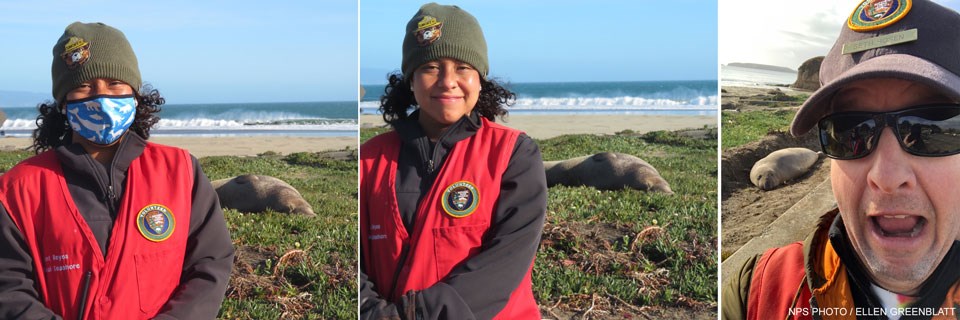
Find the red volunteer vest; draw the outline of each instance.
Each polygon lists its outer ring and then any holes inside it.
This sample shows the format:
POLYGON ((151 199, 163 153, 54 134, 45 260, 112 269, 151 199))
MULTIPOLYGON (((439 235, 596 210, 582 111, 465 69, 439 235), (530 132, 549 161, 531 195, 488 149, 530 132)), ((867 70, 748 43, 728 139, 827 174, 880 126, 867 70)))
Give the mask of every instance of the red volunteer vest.
MULTIPOLYGON (((383 297, 395 302, 408 291, 425 289, 443 280, 454 268, 479 252, 485 235, 490 229, 494 210, 499 197, 501 180, 520 132, 483 119, 481 127, 475 135, 457 143, 451 150, 432 187, 418 206, 416 222, 412 234, 407 233, 399 212, 396 195, 396 173, 401 141, 395 130, 373 138, 361 146, 360 180, 362 197, 360 206, 361 246, 365 270, 383 297)), ((532 293, 531 276, 532 265, 518 287, 512 293, 504 309, 497 315, 496 319, 540 319, 538 307, 532 293)))
POLYGON ((106 258, 102 253, 93 235, 69 193, 59 162, 54 151, 48 151, 20 163, 0 177, 0 200, 25 239, 33 260, 37 290, 46 306, 65 319, 76 319, 81 309, 80 302, 86 275, 90 273, 84 319, 148 319, 154 317, 179 285, 190 221, 193 179, 192 162, 188 153, 180 149, 147 143, 142 155, 133 160, 128 170, 126 187, 111 234, 106 258))
POLYGON ((747 307, 747 319, 753 320, 760 319, 812 319, 810 304, 811 293, 806 284, 803 250, 802 242, 797 242, 780 248, 774 248, 766 251, 756 263, 750 285, 747 307), (791 316, 791 309, 795 310, 791 316))

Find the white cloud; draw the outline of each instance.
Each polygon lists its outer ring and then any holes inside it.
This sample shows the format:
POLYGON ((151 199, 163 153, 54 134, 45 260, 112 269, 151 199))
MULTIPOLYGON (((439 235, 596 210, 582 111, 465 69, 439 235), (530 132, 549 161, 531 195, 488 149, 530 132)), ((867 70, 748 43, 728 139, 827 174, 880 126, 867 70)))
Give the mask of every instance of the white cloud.
POLYGON ((805 60, 814 56, 826 54, 837 35, 846 17, 858 2, 829 0, 787 1, 755 0, 721 0, 719 7, 719 59, 720 63, 741 62, 761 63, 796 68, 805 60))
MULTIPOLYGON (((835 41, 847 18, 861 1, 857 0, 809 0, 803 1, 763 0, 719 0, 719 63, 742 62, 761 63, 782 66, 795 69, 807 59, 827 53, 835 41)), ((960 5, 960 1, 954 0, 935 1, 956 10, 960 5)))

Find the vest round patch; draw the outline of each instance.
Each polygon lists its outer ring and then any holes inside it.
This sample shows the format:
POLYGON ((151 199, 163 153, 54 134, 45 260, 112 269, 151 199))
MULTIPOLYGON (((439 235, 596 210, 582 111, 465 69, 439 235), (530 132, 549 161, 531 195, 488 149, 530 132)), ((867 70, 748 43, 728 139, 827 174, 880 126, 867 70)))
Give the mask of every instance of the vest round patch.
POLYGON ((459 181, 452 184, 445 189, 441 200, 444 211, 451 216, 457 218, 462 218, 471 215, 477 208, 479 200, 479 194, 475 185, 467 181, 459 181))
POLYGON ((175 220, 170 210, 165 206, 157 204, 151 204, 140 210, 136 220, 137 226, 141 234, 147 239, 151 241, 158 242, 168 239, 173 233, 175 226, 175 220))
POLYGON ((910 10, 912 6, 911 0, 865 0, 856 8, 849 18, 847 22, 848 27, 852 30, 860 32, 878 30, 893 24, 903 18, 910 10))
POLYGON ((89 50, 90 44, 81 38, 72 36, 64 46, 64 53, 60 56, 65 62, 68 68, 72 70, 84 64, 89 59, 91 54, 89 50))
POLYGON ((418 23, 418 28, 413 31, 419 46, 428 46, 440 38, 442 34, 441 29, 442 29, 443 23, 436 20, 436 18, 429 16, 424 16, 418 23))

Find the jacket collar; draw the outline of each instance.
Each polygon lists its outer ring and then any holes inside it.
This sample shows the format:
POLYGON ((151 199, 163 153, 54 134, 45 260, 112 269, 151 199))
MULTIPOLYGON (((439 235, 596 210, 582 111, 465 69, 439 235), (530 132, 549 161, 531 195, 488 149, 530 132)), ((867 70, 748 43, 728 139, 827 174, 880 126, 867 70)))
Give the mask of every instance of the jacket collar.
MULTIPOLYGON (((815 232, 808 237, 804 244, 804 258, 808 284, 812 292, 818 290, 825 291, 830 285, 849 285, 858 306, 869 307, 879 307, 879 301, 869 287, 871 281, 858 257, 849 242, 842 219, 837 208, 821 216, 815 232), (847 283, 837 283, 835 271, 841 266, 845 269, 847 283), (826 246, 830 246, 836 254, 829 257, 824 257, 826 246)), ((960 264, 960 241, 954 241, 949 251, 930 277, 924 283, 921 287, 919 293, 920 298, 913 305, 919 307, 937 307, 943 302, 951 288, 960 280, 960 273, 956 273, 956 266, 960 264)))
MULTIPOLYGON (((472 111, 469 115, 462 117, 448 128, 441 137, 438 142, 442 144, 445 148, 450 148, 458 142, 473 136, 483 126, 478 112, 472 111)), ((405 120, 395 124, 394 128, 398 133, 404 143, 416 143, 417 140, 424 141, 428 141, 426 135, 418 121, 420 114, 420 110, 418 109, 413 112, 405 120)))
POLYGON ((120 142, 112 162, 107 166, 102 165, 92 158, 80 144, 74 143, 58 146, 54 150, 64 171, 68 170, 84 179, 92 179, 89 181, 99 181, 108 185, 114 182, 105 180, 119 175, 111 175, 110 172, 126 172, 133 160, 140 156, 146 147, 147 141, 135 133, 128 131, 124 136, 120 142))

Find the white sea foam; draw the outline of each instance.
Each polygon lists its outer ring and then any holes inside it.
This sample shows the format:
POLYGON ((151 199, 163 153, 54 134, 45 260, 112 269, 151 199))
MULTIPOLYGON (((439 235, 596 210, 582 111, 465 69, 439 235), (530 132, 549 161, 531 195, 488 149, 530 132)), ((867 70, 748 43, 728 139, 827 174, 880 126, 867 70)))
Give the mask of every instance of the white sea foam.
POLYGON ((612 109, 654 110, 666 108, 672 109, 683 108, 694 108, 698 109, 702 107, 714 108, 717 104, 718 99, 715 95, 706 97, 702 96, 687 100, 635 97, 631 96, 611 97, 571 97, 559 98, 555 97, 533 98, 526 98, 518 99, 513 107, 515 109, 568 109, 572 108, 588 110, 593 109, 612 109))
POLYGON ((245 121, 199 118, 201 119, 175 120, 170 120, 162 119, 157 126, 158 129, 174 130, 185 129, 191 130, 214 129, 222 128, 232 130, 334 130, 338 131, 345 130, 356 130, 357 126, 356 120, 350 119, 305 119, 299 118, 263 120, 259 120, 249 119, 245 121))
MULTIPOLYGON (((649 98, 630 96, 608 97, 558 97, 524 98, 517 99, 515 103, 509 110, 552 111, 579 112, 577 111, 590 112, 601 110, 620 111, 650 111, 673 110, 679 111, 688 110, 716 110, 718 103, 718 95, 700 96, 690 99, 649 98)), ((379 101, 365 101, 360 103, 361 112, 367 114, 376 113, 379 107, 379 101)))
MULTIPOLYGON (((155 127, 156 129, 173 130, 193 130, 216 129, 220 128, 232 130, 332 130, 338 131, 347 130, 356 130, 357 124, 356 119, 328 119, 312 117, 295 113, 283 112, 229 112, 217 114, 201 113, 188 114, 182 113, 171 118, 162 118, 155 127)), ((0 130, 36 130, 36 118, 12 118, 3 123, 0 130)))

